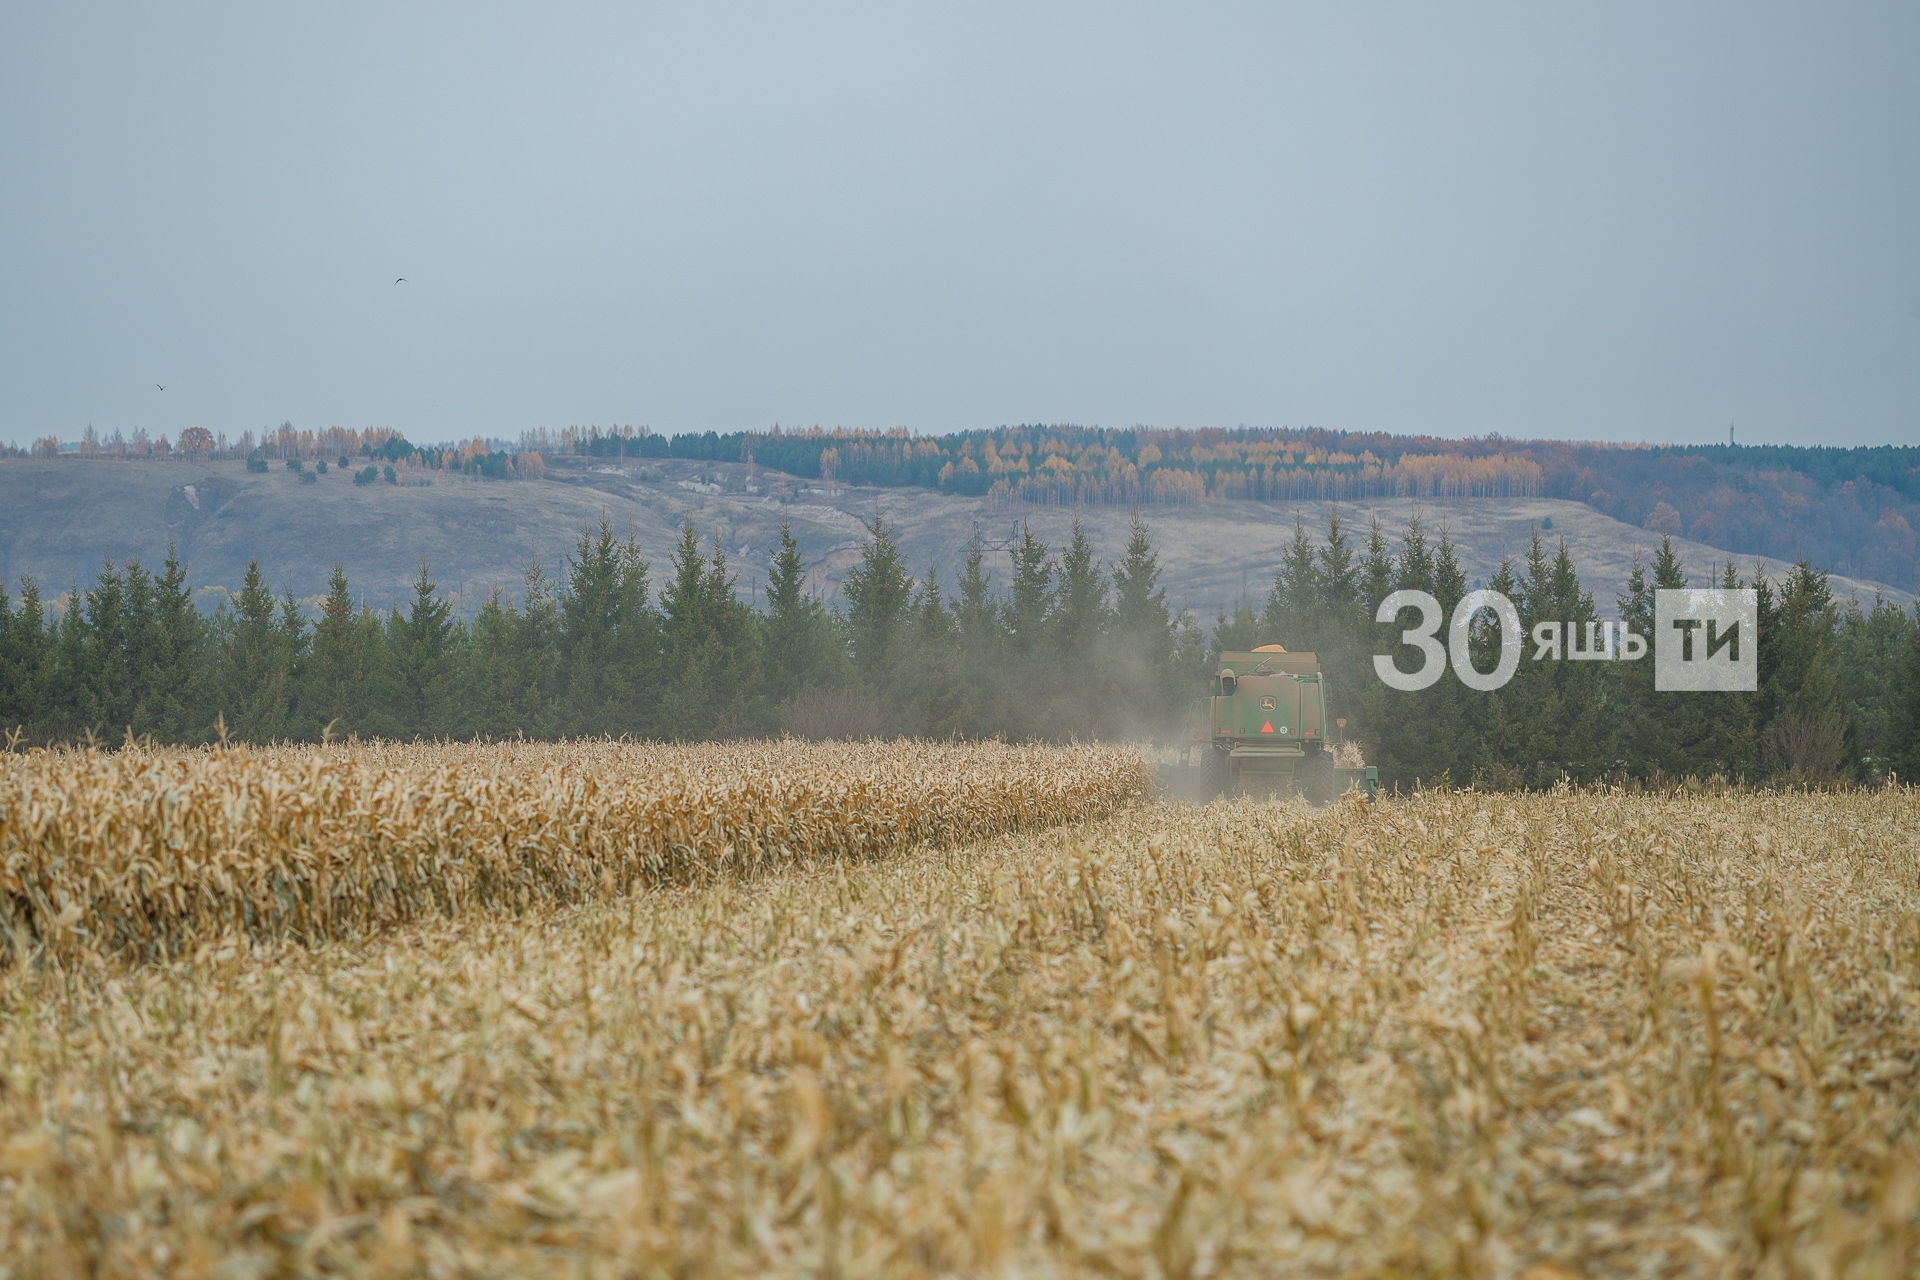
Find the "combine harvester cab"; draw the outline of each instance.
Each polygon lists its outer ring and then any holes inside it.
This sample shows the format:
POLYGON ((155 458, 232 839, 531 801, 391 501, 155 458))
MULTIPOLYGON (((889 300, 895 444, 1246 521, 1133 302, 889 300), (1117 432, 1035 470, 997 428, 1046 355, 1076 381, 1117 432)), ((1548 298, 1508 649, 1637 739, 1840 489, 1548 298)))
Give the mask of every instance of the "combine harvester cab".
POLYGON ((1208 798, 1227 793, 1267 796, 1303 795, 1312 803, 1325 805, 1352 788, 1371 800, 1378 793, 1378 771, 1372 766, 1341 768, 1336 759, 1341 724, 1328 719, 1323 676, 1314 653, 1287 651, 1275 644, 1248 651, 1224 651, 1208 697, 1197 700, 1188 713, 1179 769, 1176 789, 1208 798))

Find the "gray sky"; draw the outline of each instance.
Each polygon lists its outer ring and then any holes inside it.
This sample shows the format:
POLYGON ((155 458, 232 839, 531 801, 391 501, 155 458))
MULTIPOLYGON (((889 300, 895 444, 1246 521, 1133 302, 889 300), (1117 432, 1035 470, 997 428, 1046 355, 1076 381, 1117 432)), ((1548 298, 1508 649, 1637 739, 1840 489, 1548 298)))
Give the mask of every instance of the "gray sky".
POLYGON ((812 423, 937 431, 1031 420, 1107 425, 1308 425, 1447 434, 1701 440, 1837 443, 1920 443, 1920 4, 921 5, 80 4, 9 0, 0 15, 0 439, 123 429, 392 426, 421 441, 591 423, 718 430, 812 423))

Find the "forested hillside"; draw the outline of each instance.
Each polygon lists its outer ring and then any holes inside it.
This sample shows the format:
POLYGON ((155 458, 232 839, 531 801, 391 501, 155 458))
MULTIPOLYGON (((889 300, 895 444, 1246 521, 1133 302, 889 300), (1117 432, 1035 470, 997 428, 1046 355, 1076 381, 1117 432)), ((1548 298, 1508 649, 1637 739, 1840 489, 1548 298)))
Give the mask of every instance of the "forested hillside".
POLYGON ((714 434, 668 438, 622 432, 569 433, 551 446, 596 456, 751 458, 797 475, 876 485, 913 485, 1043 504, 1181 505, 1224 498, 1284 502, 1379 498, 1569 498, 1625 522, 1753 556, 1790 560, 1806 556, 1841 574, 1920 588, 1920 445, 1846 449, 1781 446, 1639 446, 1507 440, 1497 437, 1457 440, 1324 430, 1114 430, 1031 426, 930 437, 822 432, 714 434))
POLYGON ((662 437, 591 431, 551 442, 555 447, 596 456, 752 458, 797 475, 879 485, 914 485, 1047 504, 1180 505, 1225 498, 1278 502, 1379 498, 1569 498, 1625 522, 1753 556, 1790 560, 1807 556, 1841 574, 1920 588, 1920 446, 1837 449, 1779 446, 1627 446, 1482 438, 1464 441, 1323 430, 1107 430, 1036 426, 960 433, 944 437, 808 432, 662 437))
MULTIPOLYGON (((1835 573, 1920 591, 1920 445, 1843 449, 1763 445, 1648 446, 1510 440, 1495 436, 1464 440, 1318 429, 1112 429, 1031 425, 925 436, 906 431, 784 430, 688 433, 669 437, 629 427, 529 431, 513 442, 470 440, 420 446, 389 430, 301 430, 286 425, 233 440, 194 428, 179 439, 88 435, 69 450, 76 457, 101 460, 246 458, 251 465, 335 466, 365 483, 447 473, 500 480, 539 478, 554 457, 741 463, 829 484, 919 488, 1013 505, 1178 506, 1235 499, 1280 504, 1389 498, 1464 499, 1565 498, 1621 521, 1753 557, 1814 560, 1835 573)), ((67 447, 49 437, 30 452, 54 457, 67 447)))

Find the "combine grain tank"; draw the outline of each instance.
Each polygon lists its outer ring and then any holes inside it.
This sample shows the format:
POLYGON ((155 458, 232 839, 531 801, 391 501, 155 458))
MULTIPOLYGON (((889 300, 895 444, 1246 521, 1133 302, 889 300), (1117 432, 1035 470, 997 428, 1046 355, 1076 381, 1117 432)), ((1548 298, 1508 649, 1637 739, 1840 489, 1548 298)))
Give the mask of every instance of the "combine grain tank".
POLYGON ((1287 651, 1275 644, 1248 651, 1223 651, 1209 695, 1194 702, 1187 716, 1181 762, 1189 786, 1208 798, 1228 792, 1255 795, 1302 795, 1315 804, 1325 804, 1352 787, 1371 799, 1378 792, 1378 772, 1372 767, 1341 768, 1335 759, 1340 740, 1339 725, 1328 720, 1324 678, 1314 653, 1287 651))

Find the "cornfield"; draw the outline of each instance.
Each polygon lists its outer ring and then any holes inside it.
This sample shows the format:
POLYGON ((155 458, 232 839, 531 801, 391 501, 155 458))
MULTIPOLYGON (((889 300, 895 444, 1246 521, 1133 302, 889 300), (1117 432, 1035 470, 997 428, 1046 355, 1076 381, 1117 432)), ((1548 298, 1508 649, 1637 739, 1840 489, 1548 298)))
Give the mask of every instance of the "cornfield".
MULTIPOLYGON (((1543 1280, 1606 1276, 1906 1276, 1920 1271, 1920 795, 1907 788, 1840 794, 1427 793, 1368 806, 1113 804, 1139 784, 1119 756, 953 748, 935 775, 1027 774, 1020 795, 1050 778, 1105 777, 1070 822, 1043 828, 982 816, 987 832, 834 846, 874 856, 782 855, 780 842, 714 834, 615 893, 581 869, 578 892, 463 896, 324 942, 219 916, 166 918, 172 958, 140 962, 137 948, 78 945, 0 980, 0 1275, 739 1275, 1462 1275, 1543 1280)), ((519 770, 477 748, 391 754, 386 767, 497 779, 496 797, 565 770, 517 747, 519 770)), ((884 768, 891 749, 856 747, 805 757, 821 774, 884 768)), ((245 768, 300 779, 309 757, 249 756, 245 768)))
POLYGON ((774 863, 871 856, 921 841, 942 844, 1096 815, 1143 795, 1149 775, 1132 752, 896 743, 827 747, 795 743, 670 747, 590 743, 453 746, 361 745, 264 751, 41 751, 0 758, 0 930, 60 954, 86 946, 154 959, 221 935, 318 940, 491 906, 523 911, 540 902, 569 902, 697 876, 759 870, 774 863))

